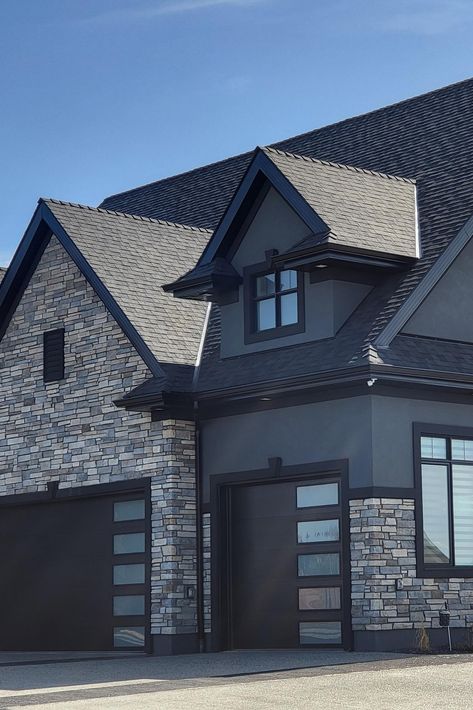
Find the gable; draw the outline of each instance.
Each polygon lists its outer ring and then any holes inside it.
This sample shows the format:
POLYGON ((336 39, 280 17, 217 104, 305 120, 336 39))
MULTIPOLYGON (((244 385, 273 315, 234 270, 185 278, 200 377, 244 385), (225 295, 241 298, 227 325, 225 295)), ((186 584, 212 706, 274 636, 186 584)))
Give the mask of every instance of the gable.
POLYGON ((271 187, 264 198, 249 226, 243 236, 241 243, 231 261, 236 270, 241 272, 244 267, 253 264, 264 262, 266 258, 265 251, 275 249, 281 252, 286 250, 304 238, 310 233, 308 227, 275 189, 271 187))
POLYGON ((152 353, 157 361, 190 365, 196 362, 206 310, 206 305, 179 301, 163 291, 161 285, 168 277, 176 277, 194 265, 210 237, 208 232, 178 225, 137 218, 128 215, 111 213, 102 210, 48 200, 48 206, 77 249, 152 353))
POLYGON ((200 304, 187 304, 177 303, 162 291, 161 284, 166 275, 177 273, 193 264, 208 239, 208 232, 188 227, 52 200, 41 200, 0 287, 0 340, 3 335, 20 297, 52 233, 59 241, 140 355, 155 377, 164 378, 165 374, 161 363, 173 363, 187 367, 195 364, 199 348, 206 309, 200 304))
POLYGON ((9 389, 27 392, 31 388, 45 391, 43 380, 43 333, 61 328, 65 329, 65 360, 66 378, 64 382, 67 390, 73 380, 78 389, 75 395, 80 397, 81 384, 87 380, 94 381, 98 389, 108 387, 110 395, 119 396, 123 394, 123 389, 138 384, 151 373, 135 349, 66 251, 56 238, 52 235, 16 307, 0 343, 0 380, 5 399, 8 400, 9 389), (126 377, 120 386, 120 377, 114 378, 113 371, 123 371, 126 377), (110 379, 108 384, 103 380, 105 372, 110 379))
POLYGON ((437 283, 405 325, 401 332, 404 334, 466 342, 473 342, 473 243, 471 239, 437 283))

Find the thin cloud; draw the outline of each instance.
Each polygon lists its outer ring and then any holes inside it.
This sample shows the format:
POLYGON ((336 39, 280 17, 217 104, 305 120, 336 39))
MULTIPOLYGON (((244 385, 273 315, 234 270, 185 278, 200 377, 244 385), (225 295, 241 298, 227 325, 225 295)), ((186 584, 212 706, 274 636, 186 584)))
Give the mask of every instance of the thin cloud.
POLYGON ((391 15, 383 18, 377 23, 380 28, 391 32, 406 33, 429 36, 439 35, 465 28, 465 26, 473 23, 473 3, 469 0, 422 0, 410 0, 409 4, 405 2, 400 5, 402 9, 395 12, 391 15))
POLYGON ((115 22, 126 22, 152 20, 152 19, 175 14, 182 14, 215 8, 228 8, 233 7, 248 8, 259 5, 266 4, 272 0, 171 0, 154 6, 148 5, 140 8, 134 7, 128 7, 82 19, 83 24, 99 24, 115 22))

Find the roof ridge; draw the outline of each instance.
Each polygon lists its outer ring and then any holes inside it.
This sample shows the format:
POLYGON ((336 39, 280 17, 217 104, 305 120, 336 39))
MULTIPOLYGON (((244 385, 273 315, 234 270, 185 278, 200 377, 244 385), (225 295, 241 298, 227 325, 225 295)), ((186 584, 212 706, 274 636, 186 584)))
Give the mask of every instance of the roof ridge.
POLYGON ((168 221, 122 212, 107 209, 99 207, 93 207, 88 205, 50 198, 40 198, 39 202, 51 203, 106 214, 119 217, 123 217, 139 221, 162 225, 163 226, 169 226, 201 233, 212 234, 212 230, 168 221))
POLYGON ((302 138, 315 132, 341 125, 345 123, 371 115, 389 109, 423 98, 431 96, 464 84, 473 83, 473 76, 469 77, 419 94, 412 95, 407 98, 396 101, 381 107, 375 108, 325 125, 318 128, 308 130, 285 139, 278 141, 271 145, 278 145, 286 143, 293 140, 302 138))
POLYGON ((104 202, 109 199, 132 193, 166 181, 184 177, 193 173, 222 164, 235 161, 234 160, 239 158, 250 157, 253 151, 245 151, 235 155, 231 155, 224 158, 207 163, 201 164, 178 173, 172 174, 166 176, 140 185, 136 187, 131 188, 106 196, 102 202, 104 202))
MULTIPOLYGON (((314 128, 308 130, 301 133, 278 140, 271 144, 273 146, 283 144, 326 129, 341 125, 345 123, 371 115, 425 97, 431 96, 464 84, 473 82, 473 76, 450 84, 402 99, 398 101, 351 116, 314 128)), ((120 196, 129 194, 156 184, 184 176, 223 163, 247 156, 251 156, 251 151, 245 151, 243 152, 204 164, 201 164, 187 170, 150 181, 141 185, 114 193, 105 197, 103 201, 120 196)))
POLYGON ((343 169, 359 173, 371 175, 387 179, 394 180, 416 185, 416 181, 413 179, 381 172, 371 170, 351 165, 334 162, 293 153, 268 146, 264 146, 263 151, 271 153, 275 153, 283 156, 305 161, 305 162, 314 163, 336 168, 343 169))

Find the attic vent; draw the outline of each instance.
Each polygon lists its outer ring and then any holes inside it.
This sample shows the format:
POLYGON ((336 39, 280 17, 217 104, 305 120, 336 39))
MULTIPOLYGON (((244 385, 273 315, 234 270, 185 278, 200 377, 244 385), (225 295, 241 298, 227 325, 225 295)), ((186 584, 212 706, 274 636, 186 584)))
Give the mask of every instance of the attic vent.
POLYGON ((43 376, 44 382, 52 382, 64 379, 64 328, 45 332, 43 335, 43 376))

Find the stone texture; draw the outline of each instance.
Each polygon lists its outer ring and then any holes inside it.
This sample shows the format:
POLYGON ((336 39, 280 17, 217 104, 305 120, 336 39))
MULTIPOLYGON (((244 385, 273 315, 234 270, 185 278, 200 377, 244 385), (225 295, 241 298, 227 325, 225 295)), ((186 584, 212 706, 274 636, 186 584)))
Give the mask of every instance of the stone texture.
POLYGON ((114 401, 149 377, 149 370, 57 240, 52 237, 0 344, 0 495, 44 491, 48 481, 59 480, 61 487, 73 487, 146 477, 151 477, 152 518, 152 633, 194 633, 196 629, 195 599, 187 599, 185 587, 196 585, 194 454, 194 432, 192 423, 172 421, 152 422, 149 414, 125 412, 115 406, 114 401), (44 384, 42 374, 42 332, 60 327, 65 327, 65 380, 44 384))
POLYGON ((471 626, 473 619, 473 579, 452 578, 448 579, 437 578, 431 579, 417 577, 415 541, 415 505, 412 499, 373 498, 350 501, 351 564, 352 588, 352 624, 354 630, 386 630, 439 627, 439 611, 447 600, 451 614, 451 627, 471 626), (403 588, 397 591, 395 582, 402 578, 403 588))

